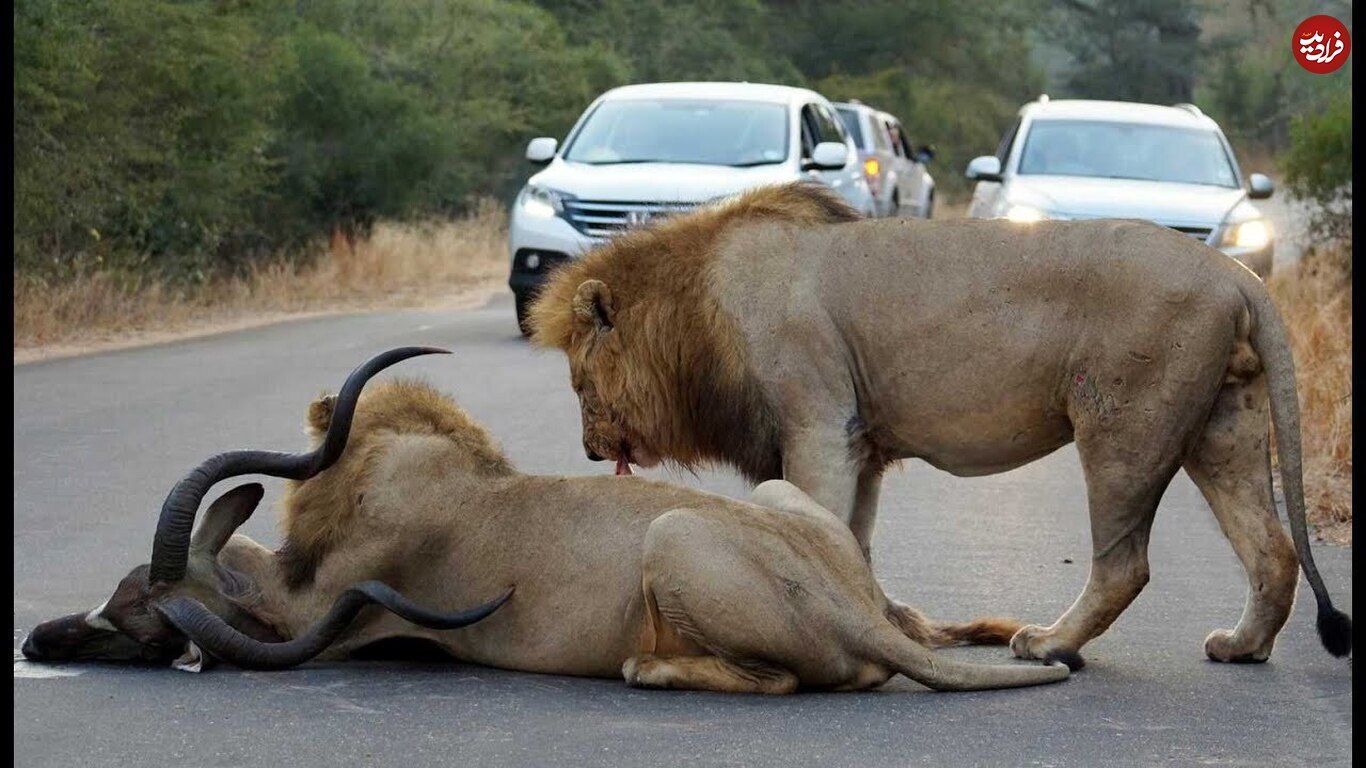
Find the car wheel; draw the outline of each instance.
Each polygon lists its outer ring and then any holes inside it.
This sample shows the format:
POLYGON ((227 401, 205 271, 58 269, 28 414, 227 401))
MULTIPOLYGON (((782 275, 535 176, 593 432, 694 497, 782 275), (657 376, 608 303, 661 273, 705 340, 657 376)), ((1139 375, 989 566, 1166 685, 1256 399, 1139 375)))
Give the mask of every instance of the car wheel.
POLYGON ((926 220, 932 218, 934 207, 934 197, 932 193, 928 198, 923 216, 926 220))
POLYGON ((516 316, 518 325, 522 336, 527 337, 531 336, 531 329, 528 323, 528 314, 531 297, 520 294, 514 294, 516 316))

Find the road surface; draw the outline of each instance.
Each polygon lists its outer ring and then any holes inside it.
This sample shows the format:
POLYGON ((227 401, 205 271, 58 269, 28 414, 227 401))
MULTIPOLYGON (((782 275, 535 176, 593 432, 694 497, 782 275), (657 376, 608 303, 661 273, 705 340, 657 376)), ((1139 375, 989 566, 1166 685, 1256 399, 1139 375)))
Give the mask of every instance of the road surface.
MULTIPOLYGON (((1213 665, 1200 652, 1206 633, 1237 621, 1245 590, 1241 569, 1193 485, 1182 473, 1167 491, 1152 535, 1152 583, 1108 633, 1085 649, 1089 667, 1063 684, 1030 690, 936 695, 900 677, 877 692, 768 697, 628 690, 621 682, 523 674, 455 664, 372 662, 310 666, 283 673, 246 673, 223 667, 197 677, 169 670, 15 664, 13 727, 15 764, 30 766, 636 765, 1081 766, 1104 765, 1347 765, 1350 751, 1351 667, 1320 649, 1307 588, 1268 665, 1213 665)), ((563 355, 531 349, 515 334, 510 297, 501 295, 486 307, 466 312, 396 312, 305 320, 220 336, 15 367, 14 647, 37 621, 100 604, 130 567, 147 560, 156 512, 165 493, 181 473, 214 451, 241 447, 302 449, 305 403, 376 351, 407 344, 448 345, 457 354, 404 362, 400 372, 433 380, 490 428, 522 470, 544 473, 610 473, 584 458, 563 355)), ((916 462, 888 474, 875 541, 875 568, 888 591, 945 619, 995 613, 1048 623, 1069 605, 1085 581, 1089 548, 1082 475, 1071 447, 1019 470, 989 478, 957 479, 916 462)), ((1318 562, 1340 606, 1351 606, 1351 550, 1317 545, 1318 562)), ((272 544, 281 480, 267 480, 268 498, 244 531, 272 544)), ((733 495, 747 492, 728 472, 672 476, 673 480, 733 495)), ((1005 659, 1002 648, 949 651, 982 660, 1005 659)))

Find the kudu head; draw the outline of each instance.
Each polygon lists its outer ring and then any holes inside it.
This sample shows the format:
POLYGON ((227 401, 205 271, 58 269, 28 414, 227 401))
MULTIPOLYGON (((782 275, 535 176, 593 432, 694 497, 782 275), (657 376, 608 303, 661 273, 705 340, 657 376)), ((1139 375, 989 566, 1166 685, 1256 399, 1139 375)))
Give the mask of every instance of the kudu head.
POLYGON ((40 624, 23 642, 22 653, 34 661, 96 660, 171 665, 197 672, 210 660, 218 659, 249 669, 278 669, 300 664, 324 650, 366 604, 377 603, 417 625, 448 630, 476 622, 493 612, 512 594, 510 590, 497 599, 465 611, 445 615, 417 606, 381 582, 362 582, 341 593, 327 615, 303 634, 285 642, 271 625, 248 608, 256 586, 247 577, 218 563, 218 554, 237 528, 249 518, 264 493, 261 484, 239 485, 214 502, 195 531, 195 516, 205 494, 218 481, 250 473, 300 480, 311 478, 334 464, 344 451, 361 388, 377 372, 409 357, 446 351, 434 348, 406 347, 380 354, 354 370, 338 393, 327 433, 317 450, 299 454, 258 451, 235 451, 212 456, 175 485, 162 506, 150 563, 133 568, 103 605, 88 612, 73 614, 40 624))

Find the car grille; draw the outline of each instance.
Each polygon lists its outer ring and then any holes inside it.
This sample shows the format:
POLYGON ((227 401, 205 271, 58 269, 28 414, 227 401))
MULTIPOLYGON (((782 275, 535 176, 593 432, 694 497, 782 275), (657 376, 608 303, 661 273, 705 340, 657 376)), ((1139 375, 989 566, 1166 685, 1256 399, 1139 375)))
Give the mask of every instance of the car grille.
POLYGON ((697 203, 655 202, 633 202, 568 200, 563 203, 565 219, 580 232, 593 238, 607 238, 627 229, 633 228, 664 217, 692 209, 697 203))

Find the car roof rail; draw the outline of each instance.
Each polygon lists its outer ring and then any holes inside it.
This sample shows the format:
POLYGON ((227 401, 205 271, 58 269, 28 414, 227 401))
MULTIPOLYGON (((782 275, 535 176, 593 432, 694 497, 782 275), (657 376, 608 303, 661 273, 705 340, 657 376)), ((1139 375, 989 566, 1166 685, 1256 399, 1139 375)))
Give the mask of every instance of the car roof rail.
POLYGON ((1178 103, 1171 105, 1175 108, 1181 109, 1197 116, 1203 116, 1204 114, 1196 105, 1189 103, 1178 103))

